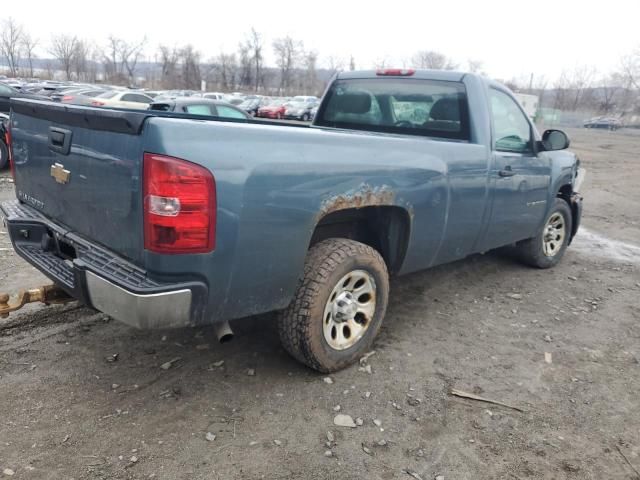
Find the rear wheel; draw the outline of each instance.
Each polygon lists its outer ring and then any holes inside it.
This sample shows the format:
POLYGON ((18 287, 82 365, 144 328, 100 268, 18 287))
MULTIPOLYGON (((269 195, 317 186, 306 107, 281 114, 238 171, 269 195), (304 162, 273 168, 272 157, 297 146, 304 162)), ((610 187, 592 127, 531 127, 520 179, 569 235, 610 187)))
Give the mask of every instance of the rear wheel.
POLYGON ((523 262, 529 265, 539 268, 549 268, 554 266, 560 261, 563 256, 568 244, 572 230, 572 216, 571 211, 567 202, 560 198, 556 198, 554 205, 547 217, 545 222, 542 228, 535 237, 519 243, 516 247, 516 251, 523 262))
POLYGON ((8 165, 8 161, 9 155, 8 148, 4 141, 0 141, 0 170, 6 168, 8 165))
POLYGON ((305 121, 309 121, 310 117, 311 116, 307 113, 305 113, 304 115, 303 113, 302 120, 305 121))
POLYGON ((355 362, 369 349, 379 330, 386 311, 389 287, 388 273, 384 261, 378 252, 365 244, 345 239, 328 239, 315 245, 309 250, 305 264, 303 277, 294 298, 289 307, 279 314, 278 328, 282 344, 293 357, 310 367, 322 372, 330 372, 339 370, 355 362))

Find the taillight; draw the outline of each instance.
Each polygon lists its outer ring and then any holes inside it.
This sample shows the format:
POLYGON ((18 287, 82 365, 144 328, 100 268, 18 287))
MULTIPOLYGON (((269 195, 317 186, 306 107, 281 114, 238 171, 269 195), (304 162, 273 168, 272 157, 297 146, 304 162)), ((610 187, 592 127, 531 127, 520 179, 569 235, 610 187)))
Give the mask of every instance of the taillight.
POLYGON ((415 73, 415 69, 380 69, 375 72, 379 76, 410 76, 415 73))
POLYGON ((104 102, 95 100, 91 102, 92 107, 93 106, 104 106, 105 104, 104 102))
POLYGON ((5 142, 7 146, 8 152, 8 158, 11 174, 14 181, 15 181, 15 168, 13 156, 10 127, 10 121, 5 128, 5 142))
POLYGON ((216 194, 214 177, 209 170, 193 163, 176 158, 149 153, 145 153, 143 167, 144 221, 144 248, 157 253, 170 254, 204 253, 212 251, 215 247, 216 205, 216 194))
POLYGON ((62 97, 61 101, 69 101, 73 100, 74 97, 69 95, 66 95, 62 97))

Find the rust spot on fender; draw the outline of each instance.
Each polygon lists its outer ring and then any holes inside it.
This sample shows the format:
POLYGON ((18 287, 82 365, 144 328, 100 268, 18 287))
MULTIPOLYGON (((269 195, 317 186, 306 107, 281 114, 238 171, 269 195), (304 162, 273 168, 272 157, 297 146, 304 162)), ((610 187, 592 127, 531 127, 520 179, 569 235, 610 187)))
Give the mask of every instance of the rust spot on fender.
POLYGON ((377 187, 373 187, 367 184, 363 184, 358 188, 342 194, 330 197, 323 201, 319 212, 321 217, 332 212, 352 208, 360 208, 372 206, 394 205, 395 199, 395 192, 389 187, 385 185, 377 187))

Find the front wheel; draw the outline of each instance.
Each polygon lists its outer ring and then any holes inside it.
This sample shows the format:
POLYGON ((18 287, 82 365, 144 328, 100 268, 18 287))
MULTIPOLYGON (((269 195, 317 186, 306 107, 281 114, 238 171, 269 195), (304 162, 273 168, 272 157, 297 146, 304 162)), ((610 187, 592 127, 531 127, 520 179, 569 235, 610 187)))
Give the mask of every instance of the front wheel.
POLYGON ((388 300, 389 282, 386 265, 380 254, 370 246, 351 240, 336 238, 322 241, 309 250, 304 268, 304 273, 291 304, 279 314, 278 327, 283 347, 297 360, 318 371, 331 372, 339 370, 355 362, 369 349, 379 330, 385 314, 388 300))
POLYGON ((560 261, 564 254, 568 244, 572 230, 572 215, 571 210, 567 202, 560 198, 556 198, 553 206, 546 218, 542 228, 535 237, 521 242, 516 245, 516 251, 522 261, 527 264, 539 268, 549 268, 554 266, 560 261))

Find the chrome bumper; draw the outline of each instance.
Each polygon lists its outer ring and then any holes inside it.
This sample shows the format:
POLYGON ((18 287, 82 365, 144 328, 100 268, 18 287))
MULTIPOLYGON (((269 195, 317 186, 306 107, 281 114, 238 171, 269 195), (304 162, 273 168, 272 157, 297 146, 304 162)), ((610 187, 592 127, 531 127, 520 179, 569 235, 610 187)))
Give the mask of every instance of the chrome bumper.
POLYGON ((114 284, 90 271, 86 271, 86 283, 90 303, 96 309, 126 324, 143 329, 151 329, 180 327, 189 324, 190 320, 192 293, 190 289, 184 289, 168 292, 148 294, 136 294, 114 284))

